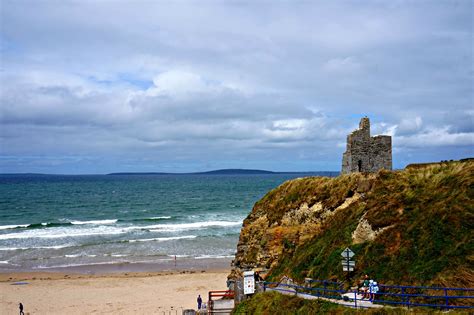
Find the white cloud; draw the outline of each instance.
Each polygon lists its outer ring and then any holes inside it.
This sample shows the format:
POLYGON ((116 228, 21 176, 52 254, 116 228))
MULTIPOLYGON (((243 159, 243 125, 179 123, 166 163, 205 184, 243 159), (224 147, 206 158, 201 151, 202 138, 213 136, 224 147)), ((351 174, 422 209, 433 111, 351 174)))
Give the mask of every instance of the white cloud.
POLYGON ((355 72, 360 70, 361 69, 361 65, 360 63, 356 61, 354 57, 346 57, 344 58, 334 58, 327 61, 323 66, 323 70, 324 70, 329 73, 345 74, 355 72))
POLYGON ((474 147, 474 133, 450 133, 448 127, 442 127, 444 128, 433 129, 429 129, 423 132, 412 135, 406 136, 398 136, 394 138, 394 145, 401 147, 419 148, 430 147, 457 146, 468 146, 474 147))
MULTIPOLYGON (((421 2, 407 6, 403 2, 333 3, 253 3, 249 5, 221 3, 163 3, 143 2, 136 4, 99 2, 63 3, 52 1, 6 1, 2 8, 0 93, 1 148, 4 155, 21 157, 62 154, 116 159, 117 167, 147 158, 169 163, 175 157, 192 161, 208 158, 226 163, 236 156, 251 163, 272 160, 283 168, 291 168, 297 155, 304 170, 323 164, 332 169, 338 169, 346 135, 364 114, 371 116, 374 134, 390 134, 394 136, 395 153, 400 148, 431 147, 433 160, 461 156, 472 142, 473 123, 472 108, 472 75, 469 71, 472 52, 472 17, 468 3, 421 2)), ((416 160, 423 152, 394 157, 416 160)))

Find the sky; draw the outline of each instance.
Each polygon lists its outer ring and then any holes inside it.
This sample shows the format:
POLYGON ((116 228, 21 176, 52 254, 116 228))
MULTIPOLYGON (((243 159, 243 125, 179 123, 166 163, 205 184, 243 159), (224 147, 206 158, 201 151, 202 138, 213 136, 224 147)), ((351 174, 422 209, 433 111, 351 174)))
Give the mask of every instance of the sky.
POLYGON ((188 172, 227 168, 245 168, 281 171, 339 171, 348 133, 357 128, 360 117, 371 118, 372 134, 392 135, 394 168, 402 168, 411 163, 474 157, 473 1, 100 1, 50 1, 0 0, 0 173, 100 174, 114 172, 188 172))

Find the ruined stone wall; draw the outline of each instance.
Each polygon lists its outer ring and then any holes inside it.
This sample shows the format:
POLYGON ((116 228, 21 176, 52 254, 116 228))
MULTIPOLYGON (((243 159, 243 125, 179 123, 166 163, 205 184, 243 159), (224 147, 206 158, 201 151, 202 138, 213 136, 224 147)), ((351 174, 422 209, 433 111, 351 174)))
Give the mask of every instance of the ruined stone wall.
POLYGON ((388 169, 392 170, 392 161, 391 138, 390 136, 382 136, 370 137, 370 123, 369 118, 365 117, 360 120, 359 128, 351 133, 347 138, 347 144, 346 151, 343 155, 342 168, 342 173, 345 174, 355 172, 375 172, 382 168, 388 169))
POLYGON ((381 169, 385 169, 392 170, 392 140, 390 136, 381 135, 379 136, 371 137, 370 156, 370 171, 375 172, 381 169))

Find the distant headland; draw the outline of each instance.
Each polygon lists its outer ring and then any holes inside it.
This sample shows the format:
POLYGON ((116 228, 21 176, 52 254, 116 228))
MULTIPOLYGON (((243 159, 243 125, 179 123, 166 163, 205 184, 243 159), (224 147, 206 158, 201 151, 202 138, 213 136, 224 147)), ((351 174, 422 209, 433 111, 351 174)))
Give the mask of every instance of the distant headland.
POLYGON ((283 172, 263 170, 253 169, 220 169, 218 170, 214 170, 202 172, 177 173, 169 172, 127 172, 111 173, 106 175, 262 175, 269 174, 267 175, 280 174, 308 174, 322 176, 335 176, 339 175, 339 172, 333 171, 309 171, 287 172, 283 172))

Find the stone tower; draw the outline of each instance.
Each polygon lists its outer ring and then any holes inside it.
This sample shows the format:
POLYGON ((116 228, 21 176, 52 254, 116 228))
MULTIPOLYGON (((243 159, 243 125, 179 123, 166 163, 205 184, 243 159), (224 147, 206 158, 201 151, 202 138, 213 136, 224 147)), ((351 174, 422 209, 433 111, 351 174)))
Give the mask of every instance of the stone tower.
POLYGON ((343 155, 342 166, 342 174, 346 174, 354 172, 375 172, 383 168, 384 169, 392 170, 392 141, 391 136, 382 135, 371 137, 370 134, 370 123, 369 118, 365 117, 360 120, 359 128, 347 136, 347 144, 346 151, 343 155))

